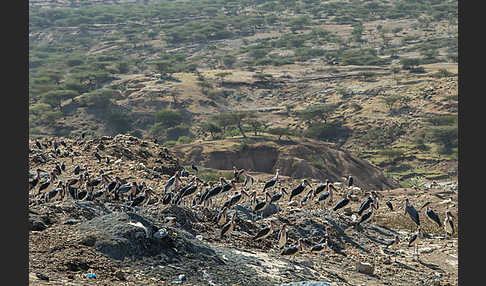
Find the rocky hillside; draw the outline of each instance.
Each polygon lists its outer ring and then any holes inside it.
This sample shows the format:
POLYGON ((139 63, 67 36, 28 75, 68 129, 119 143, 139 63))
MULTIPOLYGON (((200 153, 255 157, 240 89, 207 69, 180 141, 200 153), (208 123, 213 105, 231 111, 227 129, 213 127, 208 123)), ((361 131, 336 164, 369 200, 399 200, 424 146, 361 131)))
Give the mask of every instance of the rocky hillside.
POLYGON ((356 185, 362 188, 379 190, 395 188, 399 186, 397 182, 388 177, 384 176, 380 169, 366 161, 355 156, 344 150, 335 149, 333 145, 314 140, 298 141, 298 139, 279 141, 271 137, 265 137, 259 142, 252 144, 240 144, 238 140, 212 141, 206 141, 199 143, 178 145, 172 148, 175 156, 179 158, 181 163, 185 165, 197 164, 210 168, 224 170, 233 170, 233 166, 239 169, 244 169, 252 173, 274 173, 278 168, 280 175, 287 176, 295 179, 310 178, 322 181, 328 179, 335 182, 345 180, 347 176, 352 175, 356 180, 356 185))
MULTIPOLYGON (((135 137, 119 135, 114 137, 78 138, 47 138, 29 143, 29 171, 34 179, 37 168, 42 170, 38 182, 29 192, 29 284, 36 285, 142 285, 295 285, 299 282, 320 282, 313 285, 458 285, 457 250, 457 231, 452 236, 446 235, 443 229, 428 220, 420 207, 427 201, 443 222, 445 210, 450 210, 455 217, 454 223, 457 230, 457 187, 449 185, 437 185, 422 189, 386 188, 380 191, 378 208, 373 211, 372 219, 356 226, 359 216, 356 212, 367 194, 368 189, 353 188, 346 190, 338 186, 332 202, 317 202, 317 197, 306 196, 307 190, 290 201, 286 195, 279 201, 268 204, 262 212, 254 213, 252 199, 245 197, 227 210, 227 221, 234 217, 234 230, 221 237, 222 223, 216 220, 224 201, 243 188, 242 182, 236 183, 236 189, 217 195, 210 206, 194 203, 194 196, 204 191, 203 185, 195 192, 178 203, 164 200, 163 189, 168 178, 183 167, 174 156, 175 151, 135 137), (117 198, 113 196, 118 187, 110 191, 98 180, 102 174, 113 178, 118 177, 121 181, 143 183, 154 191, 154 195, 141 205, 130 206, 133 201, 123 194, 117 198), (88 186, 93 185, 101 196, 79 198, 70 196, 49 196, 60 182, 65 182, 89 173, 88 186), (409 216, 403 214, 403 204, 406 197, 417 208, 424 232, 418 239, 418 257, 414 256, 414 247, 407 244, 416 228, 409 216), (293 257, 284 256, 278 246, 278 233, 285 223, 288 240, 283 247, 288 250, 300 240, 303 248, 293 257), (263 240, 252 239, 260 230, 269 225, 272 220, 276 226, 275 231, 263 240), (335 212, 331 209, 348 191, 351 195, 349 204, 335 212), (47 187, 40 190, 57 164, 63 166, 47 187), (395 246, 385 247, 397 235, 401 241, 395 246), (312 253, 311 248, 322 243, 322 253, 312 253), (387 200, 393 205, 393 211, 384 204, 387 200), (144 225, 153 231, 147 232, 139 226, 144 225)), ((260 174, 262 179, 255 182, 250 191, 255 191, 259 202, 263 197, 263 184, 274 174, 260 174)), ((278 185, 289 190, 300 184, 300 180, 284 176, 278 185)), ((190 173, 181 177, 183 187, 195 172, 189 168, 190 173)), ((83 192, 83 184, 73 183, 74 187, 83 192)), ((312 179, 314 187, 320 180, 312 179)), ((269 189, 273 195, 279 189, 269 189)))

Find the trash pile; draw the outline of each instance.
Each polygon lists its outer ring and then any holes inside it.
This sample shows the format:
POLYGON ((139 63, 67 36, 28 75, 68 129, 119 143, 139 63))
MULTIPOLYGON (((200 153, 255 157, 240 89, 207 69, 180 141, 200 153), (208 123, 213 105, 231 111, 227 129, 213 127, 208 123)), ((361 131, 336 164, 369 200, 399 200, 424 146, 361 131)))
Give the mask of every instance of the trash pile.
MULTIPOLYGON (((263 186, 266 180, 257 180, 249 191, 256 191, 255 198, 244 196, 234 205, 222 211, 224 202, 244 188, 244 181, 236 182, 236 189, 215 196, 209 205, 194 203, 192 199, 211 185, 202 186, 182 203, 164 202, 164 189, 168 180, 178 171, 185 170, 171 155, 169 150, 154 143, 119 135, 115 137, 88 139, 55 138, 36 143, 31 141, 29 159, 31 174, 37 169, 42 170, 37 184, 29 190, 29 282, 41 285, 50 283, 66 285, 107 285, 240 285, 457 285, 457 234, 451 237, 427 220, 424 210, 420 212, 424 233, 417 241, 418 258, 408 243, 415 231, 413 222, 403 212, 403 200, 408 197, 418 209, 426 202, 443 217, 444 210, 452 210, 457 219, 457 193, 428 190, 386 190, 381 192, 380 205, 369 220, 358 226, 356 212, 367 194, 353 193, 349 204, 335 212, 332 208, 345 194, 338 188, 333 204, 317 203, 317 197, 302 200, 303 194, 291 200, 286 196, 278 202, 267 203, 259 213, 254 211, 256 203, 264 197, 263 186), (58 190, 54 196, 45 195, 56 189, 58 182, 71 180, 86 172, 90 174, 87 186, 103 174, 118 178, 126 183, 142 182, 154 191, 154 196, 141 205, 131 206, 131 200, 125 195, 115 200, 111 193, 90 199, 77 199, 67 194, 61 198, 58 190), (65 167, 54 179, 49 172, 64 162, 65 167), (52 179, 50 186, 39 192, 40 184, 52 179), (389 243, 397 236, 401 240, 396 246, 389 243), (390 210, 384 202, 392 203, 395 210, 390 210), (58 148, 49 145, 48 141, 57 142, 58 148), (38 157, 45 158, 43 162, 38 162, 38 157)), ((277 187, 291 190, 300 184, 300 180, 290 180, 280 182, 277 187)), ((197 172, 192 172, 187 176, 181 177, 181 186, 186 185, 197 172)), ((102 189, 104 184, 99 182, 94 190, 102 189)), ((319 182, 312 180, 310 185, 317 186, 319 182)), ((266 174, 266 179, 272 178, 274 174, 266 174)))

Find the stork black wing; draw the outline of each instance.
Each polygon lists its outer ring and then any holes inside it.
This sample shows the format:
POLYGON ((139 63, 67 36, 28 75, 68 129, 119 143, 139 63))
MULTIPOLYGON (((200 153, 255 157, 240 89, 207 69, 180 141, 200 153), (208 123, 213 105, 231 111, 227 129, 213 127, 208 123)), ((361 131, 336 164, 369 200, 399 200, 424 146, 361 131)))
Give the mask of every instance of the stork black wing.
POLYGON ((289 201, 291 201, 293 197, 294 197, 300 194, 305 188, 306 187, 302 184, 300 184, 300 185, 293 189, 291 193, 291 195, 289 199, 289 201))
POLYGON ((314 192, 314 195, 316 195, 323 191, 326 188, 327 184, 321 184, 317 186, 314 192))
POLYGON ((410 238, 408 245, 409 248, 417 238, 418 236, 419 235, 415 234, 410 238))
POLYGON ((345 198, 343 199, 337 203, 335 207, 332 209, 335 211, 345 206, 349 203, 349 199, 347 198, 345 198))
POLYGON ((420 226, 419 214, 413 206, 408 206, 407 208, 407 212, 411 218, 416 224, 420 226))
POLYGON ((439 217, 438 216, 434 211, 429 209, 426 213, 429 218, 433 221, 439 225, 439 227, 442 227, 442 224, 439 217))
POLYGON ((276 193, 278 194, 274 194, 271 198, 270 202, 273 203, 271 202, 277 201, 282 197, 282 193, 276 193))
POLYGON ((370 218, 370 217, 372 213, 370 212, 365 213, 361 218, 359 222, 358 220, 358 224, 357 222, 358 225, 363 222, 370 218))
POLYGON ((370 205, 373 200, 371 197, 368 197, 367 199, 362 202, 358 211, 358 215, 361 215, 363 212, 364 211, 369 208, 370 205))
POLYGON ((272 187, 274 184, 275 186, 276 180, 277 182, 276 178, 273 178, 273 179, 265 183, 263 191, 264 189, 264 191, 268 188, 272 187))
POLYGON ((319 196, 318 201, 320 201, 324 200, 329 196, 329 192, 327 191, 325 192, 319 196))
POLYGON ((253 237, 253 240, 255 240, 264 236, 270 232, 270 227, 266 227, 262 229, 253 237))
POLYGON ((298 251, 298 247, 294 246, 292 247, 291 247, 284 249, 281 253, 281 255, 293 255, 297 253, 298 251))

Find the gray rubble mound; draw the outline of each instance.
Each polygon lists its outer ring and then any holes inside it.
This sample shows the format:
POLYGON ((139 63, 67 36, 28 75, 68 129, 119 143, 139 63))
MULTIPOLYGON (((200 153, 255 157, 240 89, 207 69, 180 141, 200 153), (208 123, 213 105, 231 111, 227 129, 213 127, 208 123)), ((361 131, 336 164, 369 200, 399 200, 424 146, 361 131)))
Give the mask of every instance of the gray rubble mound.
POLYGON ((170 263, 174 260, 179 260, 185 258, 193 258, 197 256, 199 259, 208 260, 219 261, 214 251, 195 238, 193 235, 183 230, 170 227, 166 227, 148 217, 144 218, 168 230, 168 236, 159 240, 152 238, 147 238, 144 229, 129 224, 131 220, 127 213, 121 212, 114 212, 109 214, 97 217, 85 222, 81 223, 78 228, 84 235, 81 243, 85 245, 93 247, 108 257, 118 260, 123 260, 127 258, 130 260, 137 260, 149 257, 156 258, 164 263, 170 263))

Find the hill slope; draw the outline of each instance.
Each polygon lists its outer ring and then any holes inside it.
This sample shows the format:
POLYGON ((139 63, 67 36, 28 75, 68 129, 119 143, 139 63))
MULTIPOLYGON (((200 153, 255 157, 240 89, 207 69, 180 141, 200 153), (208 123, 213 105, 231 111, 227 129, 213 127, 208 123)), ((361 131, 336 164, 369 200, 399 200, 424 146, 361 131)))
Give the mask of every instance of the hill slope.
POLYGON ((257 142, 250 144, 241 144, 238 139, 230 139, 214 141, 206 141, 195 144, 186 144, 178 145, 172 148, 174 155, 180 159, 181 164, 188 165, 194 164, 220 170, 233 170, 234 165, 237 169, 246 169, 250 174, 259 173, 274 173, 278 168, 280 175, 295 179, 304 178, 311 178, 322 181, 328 179, 333 182, 344 181, 346 176, 353 175, 357 186, 367 189, 387 189, 399 187, 398 183, 389 178, 385 177, 380 169, 366 161, 358 158, 344 150, 336 150, 333 145, 314 140, 307 140, 303 142, 288 140, 282 141, 268 136, 264 138, 256 138, 257 142))

